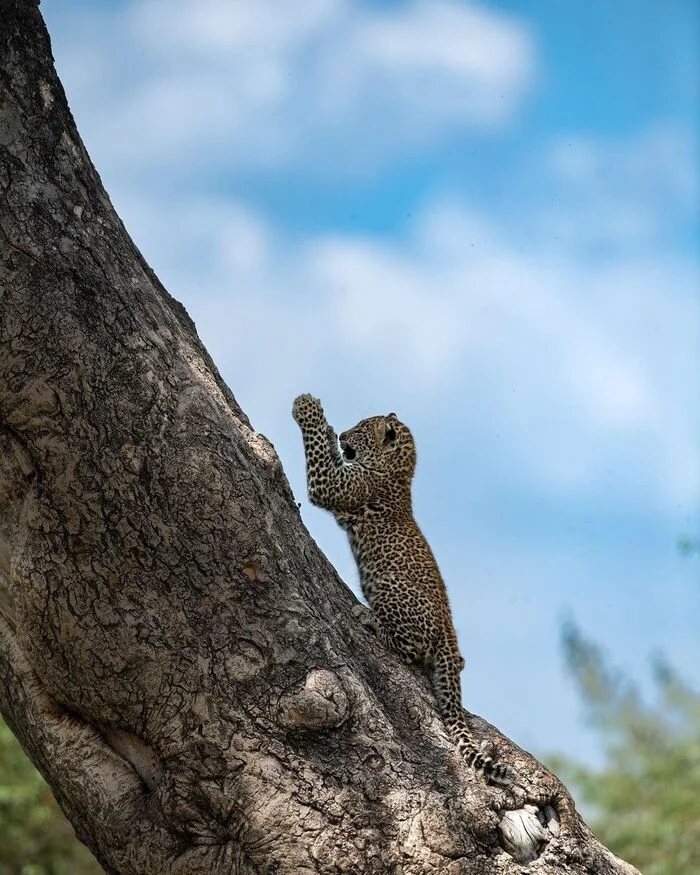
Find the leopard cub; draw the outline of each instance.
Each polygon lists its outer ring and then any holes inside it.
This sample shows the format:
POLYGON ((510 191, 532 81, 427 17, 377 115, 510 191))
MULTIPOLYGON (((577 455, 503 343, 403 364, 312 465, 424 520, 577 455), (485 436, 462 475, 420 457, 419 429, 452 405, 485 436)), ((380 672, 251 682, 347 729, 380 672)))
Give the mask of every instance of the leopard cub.
POLYGON ((514 784, 517 775, 509 765, 495 762, 478 746, 468 728, 462 707, 460 677, 465 662, 460 654, 445 585, 431 549, 413 516, 411 486, 416 464, 416 448, 411 432, 393 413, 366 418, 338 437, 326 420, 320 401, 306 393, 294 400, 293 415, 301 430, 305 449, 308 491, 311 502, 330 511, 347 534, 359 571, 362 591, 370 607, 356 605, 354 613, 361 622, 372 627, 384 644, 398 652, 406 661, 421 664, 428 671, 442 720, 457 747, 472 768, 496 784, 514 784))

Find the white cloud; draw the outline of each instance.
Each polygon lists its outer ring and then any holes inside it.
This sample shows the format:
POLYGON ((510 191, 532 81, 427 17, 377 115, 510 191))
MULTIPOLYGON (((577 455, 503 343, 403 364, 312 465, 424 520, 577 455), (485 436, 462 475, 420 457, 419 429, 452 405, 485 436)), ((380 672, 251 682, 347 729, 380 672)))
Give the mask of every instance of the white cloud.
POLYGON ((579 248, 628 245, 642 248, 659 244, 666 235, 675 235, 678 221, 687 222, 696 211, 700 196, 700 170, 696 156, 697 142, 688 130, 677 124, 658 123, 633 140, 571 136, 562 138, 551 147, 544 159, 568 195, 561 205, 548 208, 545 218, 559 242, 579 248))
POLYGON ((64 33, 57 59, 89 147, 100 163, 129 174, 164 169, 194 177, 206 175, 214 159, 218 170, 287 166, 300 163, 332 173, 366 172, 462 129, 489 129, 508 122, 519 108, 537 73, 533 38, 526 26, 500 12, 453 0, 414 0, 390 10, 350 0, 298 0, 292 4, 268 0, 232 3, 227 0, 133 0, 122 7, 76 17, 78 24, 64 33))
POLYGON ((221 55, 228 59, 235 51, 257 56, 280 56, 297 51, 300 46, 322 34, 347 13, 346 3, 341 0, 303 0, 295 4, 281 4, 271 0, 261 0, 255 3, 220 0, 201 0, 195 5, 183 0, 143 0, 128 5, 128 21, 130 33, 139 44, 168 58, 176 58, 181 54, 206 60, 221 55), (150 36, 159 30, 162 38, 156 43, 150 42, 150 36))
POLYGON ((678 198, 687 203, 693 203, 697 194, 698 174, 693 142, 684 129, 677 125, 659 122, 633 141, 618 138, 586 137, 576 134, 562 138, 550 148, 549 157, 551 167, 564 178, 581 186, 591 185, 611 187, 616 191, 642 188, 643 193, 662 194, 678 198))

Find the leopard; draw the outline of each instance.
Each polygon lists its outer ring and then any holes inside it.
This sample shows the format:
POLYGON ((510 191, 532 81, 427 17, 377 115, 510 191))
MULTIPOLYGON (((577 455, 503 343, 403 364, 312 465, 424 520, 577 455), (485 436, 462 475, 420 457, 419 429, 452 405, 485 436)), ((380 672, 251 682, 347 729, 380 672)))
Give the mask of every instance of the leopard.
POLYGON ((490 783, 511 787, 518 782, 518 775, 510 764, 494 761, 485 745, 478 745, 470 731, 463 711, 460 676, 465 664, 458 643, 447 592, 436 558, 413 515, 412 486, 417 460, 415 441, 409 428, 393 413, 366 418, 338 436, 328 423, 320 400, 309 394, 301 394, 293 402, 292 414, 301 431, 305 455, 308 496, 312 504, 331 512, 347 536, 358 569, 361 589, 368 605, 354 604, 353 615, 376 634, 383 644, 410 664, 416 664, 428 674, 442 722, 461 756, 474 771, 490 783))

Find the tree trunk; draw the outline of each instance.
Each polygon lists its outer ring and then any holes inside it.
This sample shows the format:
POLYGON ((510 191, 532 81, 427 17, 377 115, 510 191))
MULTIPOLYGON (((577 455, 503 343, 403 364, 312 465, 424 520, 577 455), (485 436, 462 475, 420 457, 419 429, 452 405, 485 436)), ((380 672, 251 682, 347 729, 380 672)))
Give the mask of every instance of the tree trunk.
MULTIPOLYGON (((206 353, 185 310, 168 295, 141 256, 116 215, 80 140, 52 64, 49 40, 35 0, 0 0, 0 706, 10 726, 47 780, 78 834, 108 872, 124 875, 267 873, 516 873, 523 867, 500 848, 498 824, 512 797, 477 780, 461 762, 444 734, 425 681, 379 647, 351 617, 353 597, 307 534, 274 449, 250 424, 206 353)), ((596 841, 574 811, 567 793, 539 764, 474 716, 472 725, 538 786, 550 786, 563 828, 543 849, 538 873, 633 873, 596 841)), ((525 854, 517 836, 512 852, 525 854)))

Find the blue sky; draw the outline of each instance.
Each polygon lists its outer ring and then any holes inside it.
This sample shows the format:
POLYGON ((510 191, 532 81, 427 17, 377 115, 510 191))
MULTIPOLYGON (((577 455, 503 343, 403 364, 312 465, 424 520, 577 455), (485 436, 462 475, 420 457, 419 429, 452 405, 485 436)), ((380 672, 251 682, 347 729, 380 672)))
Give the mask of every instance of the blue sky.
POLYGON ((341 531, 306 501, 301 443, 289 413, 294 395, 307 390, 322 397, 330 420, 342 431, 363 416, 394 410, 411 426, 418 442, 415 512, 435 550, 450 592, 467 669, 462 677, 466 704, 534 752, 559 751, 595 760, 599 752, 562 663, 558 637, 563 617, 573 617, 619 666, 643 680, 653 653, 664 652, 690 680, 700 683, 700 589, 697 566, 677 556, 676 539, 700 529, 700 261, 698 255, 698 6, 691 0, 590 0, 511 2, 304 0, 86 2, 43 0, 57 65, 86 145, 126 226, 169 290, 187 306, 207 346, 255 426, 274 441, 313 535, 353 587, 356 573, 341 531))

